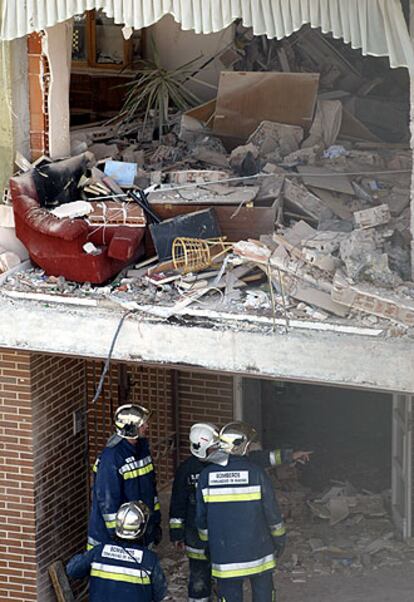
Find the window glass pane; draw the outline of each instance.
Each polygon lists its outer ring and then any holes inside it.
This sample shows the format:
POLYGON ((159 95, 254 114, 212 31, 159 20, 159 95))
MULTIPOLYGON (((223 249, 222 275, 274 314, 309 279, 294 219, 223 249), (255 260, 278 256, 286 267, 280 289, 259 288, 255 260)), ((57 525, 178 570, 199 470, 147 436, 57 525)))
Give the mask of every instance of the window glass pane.
POLYGON ((74 22, 72 42, 72 60, 86 62, 87 60, 87 20, 86 13, 82 15, 76 15, 74 18, 74 22))
POLYGON ((108 18, 102 10, 96 12, 96 62, 102 64, 109 64, 122 65, 124 62, 124 39, 122 33, 122 26, 114 24, 113 20, 108 18))

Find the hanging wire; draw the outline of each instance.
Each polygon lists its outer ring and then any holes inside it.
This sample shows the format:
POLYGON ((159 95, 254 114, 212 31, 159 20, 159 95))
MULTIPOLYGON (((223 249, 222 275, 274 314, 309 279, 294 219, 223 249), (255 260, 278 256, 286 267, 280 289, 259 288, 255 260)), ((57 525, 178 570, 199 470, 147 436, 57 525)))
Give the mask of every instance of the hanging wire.
POLYGON ((91 405, 95 405, 101 394, 103 387, 105 377, 109 369, 110 363, 115 345, 123 325, 127 317, 135 313, 138 310, 130 310, 124 314, 119 322, 111 343, 108 355, 103 368, 95 394, 92 400, 91 405))

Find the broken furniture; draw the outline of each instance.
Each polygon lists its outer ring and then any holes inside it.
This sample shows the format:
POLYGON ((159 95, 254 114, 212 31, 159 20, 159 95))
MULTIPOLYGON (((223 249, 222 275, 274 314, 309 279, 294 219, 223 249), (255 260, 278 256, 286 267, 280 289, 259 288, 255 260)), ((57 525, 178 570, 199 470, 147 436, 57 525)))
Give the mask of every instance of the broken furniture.
POLYGON ((42 268, 48 275, 63 276, 68 280, 101 284, 112 278, 130 263, 138 259, 143 252, 142 240, 146 230, 142 223, 134 227, 127 225, 117 225, 110 227, 103 225, 89 224, 83 219, 58 218, 40 206, 39 197, 32 170, 24 174, 11 179, 10 186, 15 218, 17 236, 28 249, 31 260, 42 268), (87 243, 92 243, 98 247, 97 254, 86 253, 83 246, 87 243))
POLYGON ((211 267, 220 258, 232 249, 232 243, 226 243, 224 238, 212 239, 205 240, 201 239, 184 237, 174 239, 172 251, 174 268, 184 274, 201 271, 211 267))

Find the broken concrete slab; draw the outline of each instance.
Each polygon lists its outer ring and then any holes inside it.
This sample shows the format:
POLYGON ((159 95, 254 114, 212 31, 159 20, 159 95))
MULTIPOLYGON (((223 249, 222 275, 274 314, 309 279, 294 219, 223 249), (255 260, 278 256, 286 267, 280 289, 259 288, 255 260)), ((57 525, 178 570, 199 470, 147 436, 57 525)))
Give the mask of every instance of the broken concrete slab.
POLYGON ((400 283, 400 279, 395 273, 390 270, 388 262, 388 256, 383 252, 380 234, 374 229, 358 230, 353 231, 340 242, 340 256, 345 265, 347 275, 354 280, 358 282, 365 280, 377 285, 392 288, 400 283))
POLYGON ((270 257, 272 253, 270 249, 264 244, 257 241, 251 240, 246 241, 239 241, 233 245, 233 250, 235 254, 249 261, 264 265, 268 264, 270 257))
POLYGON ((258 149, 260 157, 266 157, 271 156, 274 162, 278 163, 284 157, 298 150, 304 135, 303 128, 296 126, 280 123, 268 121, 263 121, 251 136, 247 139, 247 144, 252 144, 258 149))
POLYGON ((336 216, 343 220, 352 220, 353 212, 349 204, 349 197, 336 192, 314 187, 309 185, 308 190, 321 200, 325 206, 329 208, 336 216))
POLYGON ((149 193, 148 198, 150 204, 158 204, 162 203, 171 205, 176 204, 211 205, 245 205, 253 201, 259 191, 259 186, 248 186, 234 187, 223 184, 209 185, 205 188, 201 183, 199 186, 191 188, 183 188, 177 187, 176 191, 169 187, 165 191, 161 189, 149 193))
MULTIPOLYGON (((288 295, 295 299, 320 308, 340 317, 346 317, 349 312, 348 308, 344 309, 344 305, 334 302, 330 293, 322 290, 313 285, 290 274, 282 274, 282 280, 285 291, 288 295)), ((280 275, 276 274, 272 277, 277 284, 280 275)))
POLYGON ((283 195, 286 200, 296 209, 310 217, 315 221, 318 222, 322 211, 324 208, 322 201, 315 195, 310 192, 303 186, 287 178, 286 177, 283 195))
POLYGON ((328 254, 336 252, 339 248, 341 243, 348 235, 342 232, 328 231, 315 231, 314 235, 305 240, 302 239, 302 244, 309 248, 314 249, 322 253, 328 253, 328 254))
POLYGON ((302 251, 305 262, 319 269, 328 273, 332 274, 338 269, 341 264, 340 260, 332 255, 318 251, 314 249, 308 249, 305 247, 302 251))
POLYGON ((350 308, 361 311, 394 321, 409 327, 414 327, 414 301, 409 298, 398 296, 388 291, 380 290, 368 285, 354 285, 349 282, 343 274, 337 272, 334 278, 332 291, 331 295, 333 300, 350 308))
POLYGON ((388 196, 387 194, 386 203, 388 204, 391 214, 391 216, 396 217, 400 215, 410 204, 410 194, 409 189, 400 188, 395 185, 388 196))
POLYGON ((307 148, 302 148, 287 155, 283 159, 283 165, 287 167, 294 167, 298 165, 314 165, 320 154, 321 146, 317 145, 307 148))
POLYGON ((96 143, 90 146, 88 150, 94 154, 96 161, 100 161, 104 159, 115 159, 119 158, 119 149, 117 144, 96 143))
POLYGON ((391 218, 390 210, 388 205, 384 203, 384 204, 360 211, 354 212, 353 216, 356 227, 360 229, 365 229, 372 228, 378 226, 383 225, 389 222, 391 218))
POLYGON ((340 172, 336 172, 323 167, 324 168, 313 166, 298 166, 297 168, 298 172, 302 175, 302 179, 305 185, 341 193, 353 196, 354 194, 354 190, 350 181, 347 176, 342 175, 340 172))
POLYGON ((330 497, 327 506, 330 514, 329 521, 330 526, 334 526, 348 517, 350 513, 347 498, 342 496, 330 497))
POLYGON ((179 171, 174 171, 168 172, 168 180, 170 184, 175 185, 187 184, 191 183, 202 184, 208 182, 215 182, 220 180, 224 180, 229 177, 229 173, 224 171, 212 170, 181 170, 179 171))

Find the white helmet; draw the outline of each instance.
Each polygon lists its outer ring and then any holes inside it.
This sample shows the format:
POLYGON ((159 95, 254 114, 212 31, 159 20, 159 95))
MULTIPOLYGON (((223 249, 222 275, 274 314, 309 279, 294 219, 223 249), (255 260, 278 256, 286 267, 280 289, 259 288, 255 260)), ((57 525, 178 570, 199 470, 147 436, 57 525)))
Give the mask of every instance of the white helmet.
POLYGON ((121 505, 116 515, 116 522, 115 531, 117 536, 122 539, 133 540, 141 538, 145 532, 151 512, 144 502, 140 501, 135 502, 129 502, 121 505))
POLYGON ((119 437, 126 438, 137 439, 139 436, 139 430, 149 419, 151 412, 146 408, 142 406, 134 404, 126 404, 119 407, 116 411, 114 417, 114 421, 116 429, 116 433, 119 437))
POLYGON ((218 449, 219 445, 218 429, 213 423, 196 423, 191 427, 189 436, 190 442, 190 452, 196 457, 202 460, 207 460, 212 451, 218 449))
POLYGON ((246 454, 249 446, 256 436, 256 430, 246 423, 239 421, 235 421, 229 423, 222 427, 219 434, 220 442, 220 449, 232 455, 242 456, 246 454))

